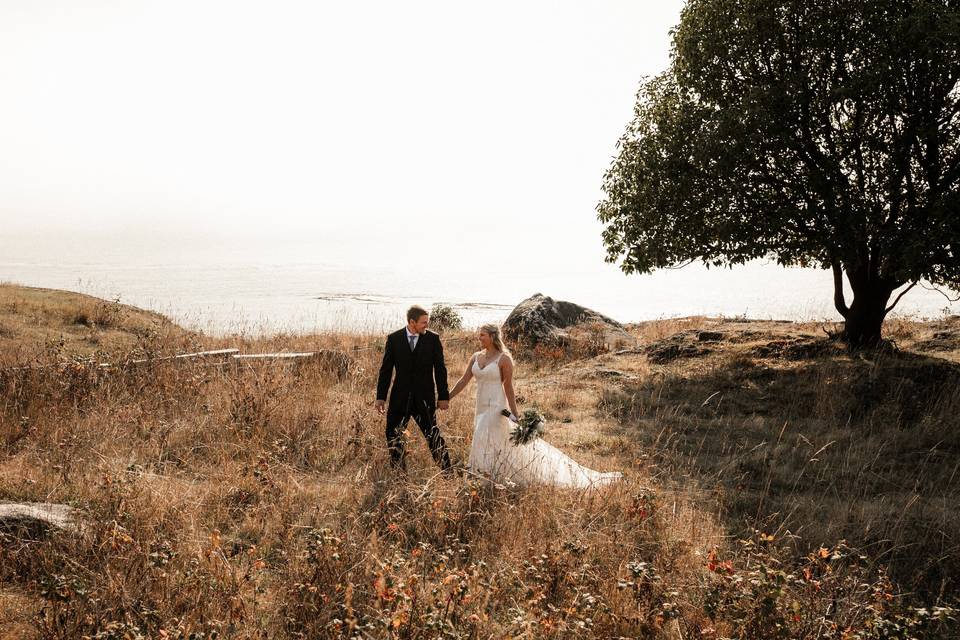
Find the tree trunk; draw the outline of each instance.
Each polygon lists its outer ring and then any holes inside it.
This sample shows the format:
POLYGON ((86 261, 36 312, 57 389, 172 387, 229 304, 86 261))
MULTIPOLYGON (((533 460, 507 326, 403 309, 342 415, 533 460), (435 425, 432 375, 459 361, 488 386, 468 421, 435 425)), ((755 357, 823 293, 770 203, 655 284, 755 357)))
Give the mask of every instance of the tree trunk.
POLYGON ((840 338, 853 347, 874 347, 880 344, 882 325, 887 313, 886 306, 891 294, 890 290, 884 287, 868 287, 859 291, 854 290, 854 298, 850 305, 845 320, 845 324, 840 338))
POLYGON ((890 294, 883 296, 877 296, 873 299, 860 302, 862 298, 858 295, 851 304, 840 338, 853 347, 874 347, 880 343, 882 325, 886 314, 885 306, 890 294))
POLYGON ((853 299, 848 308, 845 302, 842 289, 841 267, 838 263, 834 265, 835 306, 844 318, 844 328, 838 337, 853 347, 876 347, 881 341, 882 324, 888 311, 887 303, 895 287, 885 280, 876 276, 871 277, 862 271, 847 274, 853 293, 853 299))

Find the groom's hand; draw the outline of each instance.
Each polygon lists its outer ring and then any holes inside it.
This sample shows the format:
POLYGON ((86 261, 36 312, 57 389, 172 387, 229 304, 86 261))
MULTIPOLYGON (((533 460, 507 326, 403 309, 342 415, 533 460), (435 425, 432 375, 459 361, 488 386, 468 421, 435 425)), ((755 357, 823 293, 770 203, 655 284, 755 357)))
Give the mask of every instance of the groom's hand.
POLYGON ((438 409, 443 410, 445 410, 444 411, 449 409, 449 401, 438 401, 438 409))
POLYGON ((375 403, 375 407, 378 413, 382 415, 385 411, 385 401, 381 399, 377 399, 375 403))

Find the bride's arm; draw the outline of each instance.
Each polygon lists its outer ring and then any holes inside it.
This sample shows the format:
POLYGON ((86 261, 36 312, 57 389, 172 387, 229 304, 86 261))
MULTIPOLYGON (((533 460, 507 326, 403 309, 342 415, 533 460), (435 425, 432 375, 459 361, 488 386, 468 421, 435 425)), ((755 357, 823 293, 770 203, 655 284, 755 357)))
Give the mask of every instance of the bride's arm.
POLYGON ((510 410, 515 416, 519 416, 512 379, 513 373, 513 362, 511 357, 505 354, 501 359, 499 364, 504 392, 510 410))
POLYGON ((463 390, 463 389, 469 382, 473 376, 472 371, 472 366, 477 354, 474 354, 470 359, 463 374, 450 392, 449 397, 451 400, 463 390))

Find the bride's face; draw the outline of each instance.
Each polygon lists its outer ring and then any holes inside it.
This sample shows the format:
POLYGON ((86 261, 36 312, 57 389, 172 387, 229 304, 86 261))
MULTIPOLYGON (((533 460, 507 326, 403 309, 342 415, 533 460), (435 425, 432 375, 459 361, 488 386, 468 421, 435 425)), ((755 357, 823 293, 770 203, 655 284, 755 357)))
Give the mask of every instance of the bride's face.
POLYGON ((480 344, 483 349, 488 349, 492 348, 493 344, 492 339, 488 333, 481 330, 478 335, 479 340, 480 344))

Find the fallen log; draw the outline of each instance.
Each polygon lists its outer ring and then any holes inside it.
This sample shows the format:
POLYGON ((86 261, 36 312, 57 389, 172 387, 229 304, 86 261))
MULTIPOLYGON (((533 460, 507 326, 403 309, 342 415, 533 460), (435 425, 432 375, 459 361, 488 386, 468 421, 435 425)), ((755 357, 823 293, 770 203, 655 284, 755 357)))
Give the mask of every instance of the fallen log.
POLYGON ((99 367, 104 369, 123 365, 135 365, 166 362, 172 362, 199 359, 202 360, 211 360, 218 359, 223 360, 239 352, 238 348, 225 348, 223 349, 211 350, 151 358, 144 358, 121 363, 100 363, 99 367))
POLYGON ((222 349, 203 351, 156 358, 142 359, 132 361, 133 364, 138 364, 154 362, 173 361, 196 359, 208 359, 212 358, 234 356, 239 353, 239 349, 235 348, 226 348, 222 349))
POLYGON ((241 354, 232 355, 233 359, 240 361, 259 360, 282 359, 294 359, 313 358, 318 357, 319 352, 280 352, 278 353, 241 354))
POLYGON ((334 374, 341 380, 347 377, 354 365, 354 359, 343 351, 327 349, 323 349, 313 352, 289 352, 246 354, 237 354, 232 356, 232 360, 237 364, 246 363, 252 364, 282 362, 302 363, 315 362, 324 370, 334 374))

